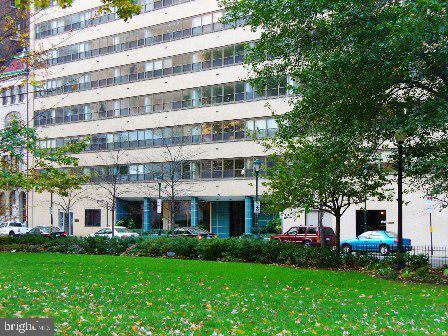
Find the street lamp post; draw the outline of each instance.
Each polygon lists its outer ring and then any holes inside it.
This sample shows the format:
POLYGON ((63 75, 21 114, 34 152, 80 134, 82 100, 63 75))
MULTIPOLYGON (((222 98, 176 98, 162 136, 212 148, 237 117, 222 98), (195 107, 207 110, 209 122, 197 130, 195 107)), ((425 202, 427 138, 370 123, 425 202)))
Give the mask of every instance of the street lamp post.
POLYGON ((254 226, 254 231, 253 229, 254 234, 258 234, 258 222, 260 209, 259 200, 259 174, 261 167, 262 162, 258 159, 257 159, 255 160, 254 161, 253 168, 255 176, 255 181, 256 185, 254 186, 256 187, 255 202, 254 213, 255 217, 254 226))
POLYGON ((403 144, 406 138, 405 131, 400 129, 396 131, 395 135, 395 139, 397 143, 398 152, 397 169, 398 179, 397 177, 398 187, 398 195, 397 199, 398 203, 398 228, 397 232, 398 238, 397 240, 398 250, 401 254, 403 251, 403 192, 402 188, 403 180, 403 144))
MULTIPOLYGON (((160 214, 162 213, 162 205, 161 194, 161 190, 162 180, 160 176, 157 178, 158 188, 158 192, 157 209, 157 213, 160 214)), ((163 225, 163 216, 162 218, 162 226, 159 231, 159 234, 161 234, 161 232, 163 225)))

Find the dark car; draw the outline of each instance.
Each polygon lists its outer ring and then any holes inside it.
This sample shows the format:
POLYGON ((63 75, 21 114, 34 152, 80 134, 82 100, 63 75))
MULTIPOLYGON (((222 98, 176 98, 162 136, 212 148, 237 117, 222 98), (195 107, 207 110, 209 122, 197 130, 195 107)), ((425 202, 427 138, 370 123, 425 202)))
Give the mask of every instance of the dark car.
MULTIPOLYGON (((303 244, 305 246, 316 246, 321 244, 321 239, 319 231, 317 227, 313 226, 294 226, 296 227, 291 227, 288 231, 282 234, 276 235, 271 236, 270 240, 277 240, 283 242, 290 242, 299 244, 303 244)), ((326 245, 333 246, 335 243, 335 233, 331 227, 322 227, 323 234, 323 238, 326 245)))
POLYGON ((217 238, 218 236, 198 227, 179 227, 181 228, 176 228, 171 231, 168 235, 170 236, 183 237, 195 237, 199 239, 204 239, 217 238))
POLYGON ((59 228, 53 228, 53 230, 52 231, 50 227, 38 226, 33 228, 26 234, 37 235, 41 235, 47 237, 52 237, 57 238, 66 237, 67 233, 64 231, 59 230, 59 228))

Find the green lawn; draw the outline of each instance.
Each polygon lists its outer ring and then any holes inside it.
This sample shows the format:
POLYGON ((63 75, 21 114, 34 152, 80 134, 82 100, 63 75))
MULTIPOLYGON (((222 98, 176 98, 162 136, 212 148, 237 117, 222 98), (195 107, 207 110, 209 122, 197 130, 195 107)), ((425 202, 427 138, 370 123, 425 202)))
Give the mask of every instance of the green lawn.
POLYGON ((79 255, 0 253, 0 317, 53 316, 55 320, 58 334, 98 335, 173 335, 245 334, 250 335, 306 334, 329 335, 425 335, 448 335, 448 288, 440 286, 407 284, 381 280, 355 273, 312 270, 299 270, 267 265, 103 256, 79 255))

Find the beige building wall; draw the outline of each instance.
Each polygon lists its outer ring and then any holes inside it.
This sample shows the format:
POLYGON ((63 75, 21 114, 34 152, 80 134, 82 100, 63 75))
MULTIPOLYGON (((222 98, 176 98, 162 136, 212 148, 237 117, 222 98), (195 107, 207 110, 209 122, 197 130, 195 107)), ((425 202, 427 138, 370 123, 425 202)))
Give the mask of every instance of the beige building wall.
MULTIPOLYGON (((411 239, 414 245, 419 246, 430 246, 430 217, 428 209, 428 205, 424 193, 408 193, 403 196, 403 236, 411 239)), ((433 246, 444 247, 448 244, 448 210, 442 210, 434 201, 432 215, 433 239, 433 246)), ((397 203, 394 202, 367 200, 367 210, 376 210, 385 212, 386 222, 386 229, 396 233, 398 229, 397 203)), ((363 211, 365 204, 358 204, 350 207, 342 217, 341 226, 341 235, 342 239, 352 238, 356 236, 356 211, 363 211)), ((285 232, 293 226, 305 225, 305 213, 294 213, 283 220, 283 231, 285 232)), ((323 224, 327 226, 335 227, 334 217, 329 214, 324 214, 323 224)), ((317 226, 317 213, 309 217, 309 225, 317 226)))

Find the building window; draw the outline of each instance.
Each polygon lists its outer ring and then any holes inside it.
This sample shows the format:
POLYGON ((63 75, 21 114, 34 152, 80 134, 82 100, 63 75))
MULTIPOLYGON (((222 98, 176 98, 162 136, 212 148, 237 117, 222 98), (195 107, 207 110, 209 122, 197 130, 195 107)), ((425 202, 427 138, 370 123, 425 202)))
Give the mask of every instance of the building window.
POLYGON ((18 112, 11 112, 5 116, 5 127, 10 127, 14 121, 20 121, 20 116, 18 112))
POLYGON ((101 210, 99 209, 86 209, 85 212, 85 226, 90 226, 97 227, 101 226, 101 210))
MULTIPOLYGON (((36 96, 42 97, 56 95, 66 92, 88 90, 111 85, 118 85, 123 83, 146 80, 158 77, 170 76, 170 75, 190 72, 242 63, 244 58, 245 52, 243 45, 239 44, 210 50, 205 50, 191 53, 172 56, 161 59, 151 60, 139 63, 128 64, 118 67, 105 69, 88 73, 82 73, 77 75, 60 78, 55 81, 54 79, 46 81, 41 90, 36 91, 36 96), (223 64, 222 59, 223 53, 229 57, 229 53, 234 54, 236 50, 241 50, 242 56, 237 60, 223 64)), ((237 100, 242 100, 241 92, 244 92, 244 88, 240 86, 235 89, 233 86, 229 86, 224 89, 226 95, 225 100, 227 102, 237 100), (235 92, 240 94, 234 98, 235 92)), ((190 105, 199 103, 196 92, 196 96, 190 96, 190 105)), ((274 85, 272 95, 278 92, 278 87, 274 85)))

